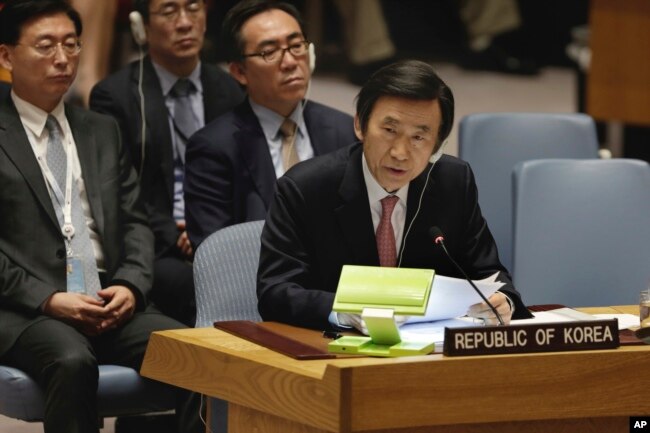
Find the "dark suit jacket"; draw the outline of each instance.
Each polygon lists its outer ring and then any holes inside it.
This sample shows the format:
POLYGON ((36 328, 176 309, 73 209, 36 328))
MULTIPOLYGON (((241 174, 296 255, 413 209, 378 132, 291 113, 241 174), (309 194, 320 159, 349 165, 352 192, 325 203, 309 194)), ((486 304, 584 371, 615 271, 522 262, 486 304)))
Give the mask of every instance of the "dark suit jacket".
MULTIPOLYGON (((331 311, 342 266, 346 264, 380 266, 368 199, 361 165, 362 145, 356 144, 334 153, 297 165, 278 181, 277 190, 263 230, 258 282, 259 311, 264 320, 286 322, 295 325, 319 329, 329 328, 328 317, 331 311)), ((439 247, 433 243, 427 232, 431 226, 438 226, 446 236, 446 244, 450 253, 472 279, 484 278, 498 271, 507 285, 502 289, 515 303, 515 314, 527 317, 527 312, 498 257, 495 243, 478 206, 476 185, 469 165, 461 160, 445 155, 436 163, 425 191, 420 211, 405 242, 402 267, 435 269, 437 274, 462 278, 439 247)), ((426 178, 426 171, 411 182, 408 192, 406 226, 412 221, 426 178)))
MULTIPOLYGON (((66 258, 64 241, 42 172, 37 162, 18 114, 10 97, 6 96, 0 103, 0 210, 0 355, 6 351, 25 328, 44 317, 38 308, 54 291, 66 291, 65 262, 66 258)), ((143 309, 145 293, 151 288, 153 259, 153 235, 147 224, 146 215, 138 200, 139 192, 136 173, 132 168, 128 152, 122 147, 118 125, 112 118, 66 105, 66 113, 76 144, 90 206, 102 240, 108 281, 126 285, 135 293, 139 309, 143 309)))
POLYGON ((11 84, 3 81, 0 81, 0 101, 3 100, 6 95, 10 93, 11 88, 11 84))
MULTIPOLYGON (((168 125, 168 113, 158 77, 149 57, 145 57, 143 72, 143 91, 145 103, 146 131, 145 162, 141 175, 141 185, 143 198, 156 240, 156 255, 161 256, 176 251, 175 245, 179 234, 173 215, 173 153, 171 131, 168 125)), ((93 110, 111 115, 116 118, 120 126, 126 147, 130 150, 136 170, 140 170, 142 150, 142 124, 138 86, 139 62, 134 62, 97 84, 91 93, 90 106, 93 110)), ((206 124, 242 101, 243 93, 238 85, 231 77, 216 66, 202 63, 201 68, 201 79, 203 87, 204 114, 206 124)))
MULTIPOLYGON (((196 247, 210 234, 221 228, 243 222, 264 219, 275 189, 276 176, 266 139, 262 128, 249 103, 245 101, 233 110, 221 116, 194 135, 188 144, 186 156, 185 198, 187 227, 191 242, 196 247)), ((352 116, 309 100, 305 106, 303 114, 315 155, 322 155, 355 142, 352 116)))

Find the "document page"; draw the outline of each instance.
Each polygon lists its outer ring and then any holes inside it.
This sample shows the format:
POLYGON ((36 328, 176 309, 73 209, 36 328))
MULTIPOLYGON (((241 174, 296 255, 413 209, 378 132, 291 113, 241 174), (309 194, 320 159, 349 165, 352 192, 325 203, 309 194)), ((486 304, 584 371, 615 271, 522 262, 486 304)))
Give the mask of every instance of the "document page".
MULTIPOLYGON (((430 296, 425 316, 410 316, 406 323, 412 323, 429 322, 450 319, 465 315, 470 306, 477 303, 484 302, 481 298, 466 280, 438 275, 436 274, 434 278, 430 296)), ((484 296, 488 298, 506 283, 496 281, 496 274, 481 280, 473 280, 474 283, 484 296)))

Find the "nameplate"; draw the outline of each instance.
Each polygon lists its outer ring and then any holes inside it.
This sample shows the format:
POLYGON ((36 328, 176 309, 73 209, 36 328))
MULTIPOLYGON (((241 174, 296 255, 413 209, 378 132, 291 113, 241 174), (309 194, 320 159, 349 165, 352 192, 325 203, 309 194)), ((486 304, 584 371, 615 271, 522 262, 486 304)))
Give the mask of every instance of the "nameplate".
POLYGON ((564 351, 605 349, 617 348, 620 344, 617 319, 590 321, 520 325, 473 327, 467 328, 445 328, 443 352, 444 356, 460 356, 500 354, 564 351))

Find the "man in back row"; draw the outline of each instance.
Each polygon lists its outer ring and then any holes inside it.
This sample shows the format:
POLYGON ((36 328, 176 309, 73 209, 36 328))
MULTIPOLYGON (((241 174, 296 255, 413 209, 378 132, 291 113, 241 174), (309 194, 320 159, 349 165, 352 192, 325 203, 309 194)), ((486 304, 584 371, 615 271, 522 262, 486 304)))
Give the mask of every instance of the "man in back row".
MULTIPOLYGON (((495 243, 479 208, 474 177, 467 163, 442 153, 442 146, 453 126, 454 104, 452 92, 427 63, 406 60, 382 68, 367 81, 358 95, 354 130, 362 142, 301 164, 279 180, 263 231, 258 283, 259 312, 264 320, 286 322, 298 326, 321 329, 343 325, 363 330, 364 325, 359 315, 333 314, 332 307, 342 266, 346 264, 435 269, 437 274, 459 278, 463 277, 428 235, 429 227, 438 226, 447 237, 446 243, 450 253, 472 279, 481 279, 498 272, 498 279, 506 284, 489 299, 506 323, 512 318, 530 317, 506 270, 499 261, 495 243)), ((468 314, 491 324, 497 324, 497 318, 485 303, 470 306, 468 314)))
POLYGON ((247 90, 248 97, 246 101, 197 132, 188 143, 186 162, 185 195, 187 227, 190 239, 195 248, 209 235, 218 229, 241 222, 264 219, 274 191, 276 179, 297 162, 330 152, 355 141, 351 116, 306 99, 311 73, 309 63, 314 61, 299 13, 290 4, 265 0, 246 0, 236 4, 226 15, 222 28, 223 44, 226 51, 231 75, 247 90))
MULTIPOLYGON (((97 404, 98 363, 110 363, 139 369, 151 331, 182 328, 182 324, 146 307, 146 297, 152 283, 153 239, 144 210, 139 201, 137 178, 127 151, 123 148, 117 123, 110 117, 65 105, 61 100, 76 76, 81 46, 82 23, 77 12, 62 0, 9 0, 0 12, 0 64, 12 73, 12 91, 0 101, 0 261, 0 363, 26 371, 41 387, 45 393, 44 432, 88 433, 99 432, 97 404)), ((199 397, 178 389, 177 415, 182 432, 202 431, 198 414, 200 403, 199 397)))
POLYGON ((194 253, 185 228, 183 185, 185 173, 185 147, 190 136, 216 117, 243 101, 243 93, 235 81, 216 66, 201 63, 199 55, 203 44, 206 25, 205 0, 134 0, 134 10, 141 15, 149 55, 143 59, 141 72, 139 62, 134 62, 97 84, 91 93, 90 106, 93 110, 113 116, 119 123, 123 138, 139 171, 143 199, 155 237, 154 288, 150 295, 153 302, 165 313, 193 327, 195 312, 193 276, 191 262, 194 253))

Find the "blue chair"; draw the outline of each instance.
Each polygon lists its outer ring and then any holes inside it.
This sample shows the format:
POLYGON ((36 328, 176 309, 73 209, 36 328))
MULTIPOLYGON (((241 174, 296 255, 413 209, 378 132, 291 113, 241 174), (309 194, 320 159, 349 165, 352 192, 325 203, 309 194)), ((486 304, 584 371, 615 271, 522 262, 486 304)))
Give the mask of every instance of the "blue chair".
MULTIPOLYGON (((256 279, 261 244, 260 239, 264 221, 253 221, 224 228, 212 234, 201 243, 196 252, 194 262, 195 293, 197 310, 196 327, 212 327, 215 321, 239 320, 262 321, 257 308, 256 279)), ((216 432, 227 431, 227 402, 214 398, 210 398, 210 430, 216 432)))
POLYGON ((459 136, 459 157, 470 163, 475 176, 479 194, 479 203, 484 216, 496 241, 501 261, 506 268, 512 271, 511 173, 516 163, 527 160, 545 158, 574 158, 579 159, 598 158, 598 143, 594 121, 589 116, 582 114, 516 113, 486 113, 466 116, 460 121, 459 136))
POLYGON ((262 321, 257 309, 256 279, 260 250, 260 238, 264 221, 253 221, 224 228, 212 234, 201 243, 195 254, 194 267, 195 291, 197 310, 196 327, 211 327, 214 321, 241 320, 262 321))
POLYGON ((570 307, 638 304, 639 292, 646 289, 650 280, 650 165, 643 161, 618 159, 606 160, 565 160, 560 159, 521 162, 514 170, 514 283, 527 304, 562 304, 570 307))
MULTIPOLYGON (((99 382, 97 394, 99 416, 103 418, 173 410, 175 406, 173 389, 161 383, 144 378, 131 368, 113 365, 99 365, 99 382)), ((0 414, 8 417, 30 422, 42 421, 44 413, 44 396, 41 388, 23 371, 11 367, 0 365, 0 414)))

